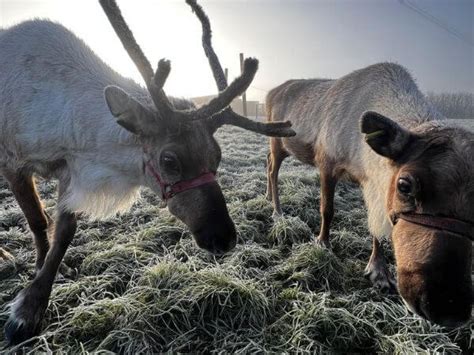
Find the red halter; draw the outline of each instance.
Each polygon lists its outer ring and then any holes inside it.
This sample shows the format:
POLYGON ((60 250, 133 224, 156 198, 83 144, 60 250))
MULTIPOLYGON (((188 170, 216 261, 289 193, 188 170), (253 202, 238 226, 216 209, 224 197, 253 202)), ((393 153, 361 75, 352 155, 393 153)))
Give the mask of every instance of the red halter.
POLYGON ((163 181, 159 174, 150 163, 150 160, 145 162, 145 165, 150 171, 160 186, 162 198, 165 201, 171 198, 177 194, 181 192, 201 186, 210 183, 215 182, 215 174, 211 172, 208 172, 194 178, 187 180, 180 181, 173 184, 170 184, 163 181))
POLYGON ((394 225, 398 219, 402 219, 408 222, 420 225, 431 228, 436 229, 447 231, 453 233, 466 237, 472 241, 474 241, 474 224, 454 218, 445 217, 422 214, 412 213, 399 213, 394 216, 393 221, 394 225))

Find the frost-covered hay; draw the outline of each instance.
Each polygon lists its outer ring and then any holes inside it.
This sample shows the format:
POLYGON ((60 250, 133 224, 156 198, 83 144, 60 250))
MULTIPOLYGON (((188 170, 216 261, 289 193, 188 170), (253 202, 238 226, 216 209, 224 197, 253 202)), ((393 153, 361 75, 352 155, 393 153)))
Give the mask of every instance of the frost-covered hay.
MULTIPOLYGON (((457 353, 472 347, 472 322, 463 328, 449 332, 408 313, 397 296, 386 296, 373 289, 362 273, 370 254, 371 242, 366 226, 366 214, 360 192, 356 186, 342 183, 338 187, 335 202, 337 210, 332 231, 332 252, 313 245, 314 235, 319 229, 319 179, 315 170, 304 166, 290 158, 284 162, 280 176, 282 206, 286 217, 273 223, 271 205, 264 197, 266 185, 265 170, 267 138, 230 126, 219 131, 218 135, 223 151, 219 179, 238 230, 239 243, 232 254, 216 258, 199 249, 186 228, 165 210, 158 208, 158 198, 146 190, 129 213, 101 222, 80 222, 77 234, 66 256, 66 262, 80 272, 76 280, 59 280, 54 286, 41 335, 27 344, 25 351, 42 352, 60 350, 73 353, 107 350, 120 353, 183 352, 221 351, 226 352, 364 352, 397 353, 432 352, 457 353)), ((8 303, 31 279, 34 267, 34 248, 23 217, 5 183, 0 180, 0 327, 8 317, 8 303)), ((55 183, 42 182, 38 185, 48 212, 54 213, 55 183)), ((6 345, 1 333, 0 350, 6 345)), ((386 249, 390 250, 390 242, 385 242, 386 249)))

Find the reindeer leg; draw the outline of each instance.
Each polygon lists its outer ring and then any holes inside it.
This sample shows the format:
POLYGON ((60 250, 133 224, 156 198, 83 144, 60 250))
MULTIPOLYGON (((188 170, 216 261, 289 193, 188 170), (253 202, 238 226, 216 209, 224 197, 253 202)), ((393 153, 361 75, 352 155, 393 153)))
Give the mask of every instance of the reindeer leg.
POLYGON ((321 224, 319 235, 316 240, 317 244, 323 247, 330 248, 329 235, 330 225, 334 215, 334 200, 335 188, 338 180, 333 173, 333 169, 322 164, 320 164, 320 185, 321 183, 320 192, 320 202, 321 224))
POLYGON ((266 199, 271 202, 273 200, 272 191, 272 183, 270 177, 270 176, 272 169, 272 154, 270 151, 267 155, 267 182, 266 199))
POLYGON ((396 283, 394 278, 391 274, 388 268, 384 255, 383 249, 379 241, 376 237, 373 237, 373 247, 371 256, 369 261, 365 269, 365 275, 369 278, 373 285, 375 287, 386 293, 396 293, 397 291, 396 283))
POLYGON ((277 218, 283 214, 280 203, 278 187, 278 176, 279 170, 283 161, 288 155, 286 151, 283 147, 282 140, 279 138, 271 138, 270 142, 271 146, 271 150, 270 154, 271 164, 269 164, 269 168, 268 179, 274 207, 273 217, 277 218))
POLYGON ((47 253, 49 249, 48 234, 49 227, 53 225, 53 221, 44 210, 36 190, 34 180, 31 174, 19 173, 14 173, 10 174, 5 174, 5 177, 9 183, 11 189, 19 205, 25 216, 31 231, 33 233, 36 250, 36 271, 38 272, 42 267, 47 253))
MULTIPOLYGON (((75 233, 77 224, 76 219, 76 214, 69 212, 59 212, 56 225, 54 236, 51 247, 46 256, 43 266, 29 286, 28 286, 18 294, 11 307, 11 314, 5 326, 5 333, 6 337, 11 344, 16 344, 32 337, 39 333, 42 319, 48 305, 49 298, 54 280, 62 259, 75 233)), ((60 187, 60 198, 62 196, 60 187)))

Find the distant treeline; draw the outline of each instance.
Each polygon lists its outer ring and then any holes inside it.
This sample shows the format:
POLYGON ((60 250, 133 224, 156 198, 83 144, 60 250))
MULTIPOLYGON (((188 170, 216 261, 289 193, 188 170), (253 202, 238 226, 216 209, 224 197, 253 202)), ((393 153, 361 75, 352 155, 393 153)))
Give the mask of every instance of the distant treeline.
POLYGON ((445 116, 448 118, 465 119, 474 119, 474 94, 465 92, 453 93, 438 93, 428 92, 427 97, 430 102, 445 116))

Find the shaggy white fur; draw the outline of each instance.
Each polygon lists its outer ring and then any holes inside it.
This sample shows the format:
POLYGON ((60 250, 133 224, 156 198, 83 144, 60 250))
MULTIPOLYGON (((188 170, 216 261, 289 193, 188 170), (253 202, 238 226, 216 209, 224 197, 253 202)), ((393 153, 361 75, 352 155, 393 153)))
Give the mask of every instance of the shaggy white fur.
POLYGON ((117 85, 145 104, 150 103, 147 91, 136 83, 119 75, 98 58, 86 44, 61 25, 49 21, 35 20, 22 23, 2 32, 0 45, 0 172, 27 169, 42 176, 58 178, 64 186, 65 192, 59 202, 60 208, 71 211, 82 212, 94 218, 101 218, 129 208, 137 198, 139 185, 148 184, 142 168, 143 152, 135 137, 116 123, 104 100, 103 91, 107 85, 117 85))

